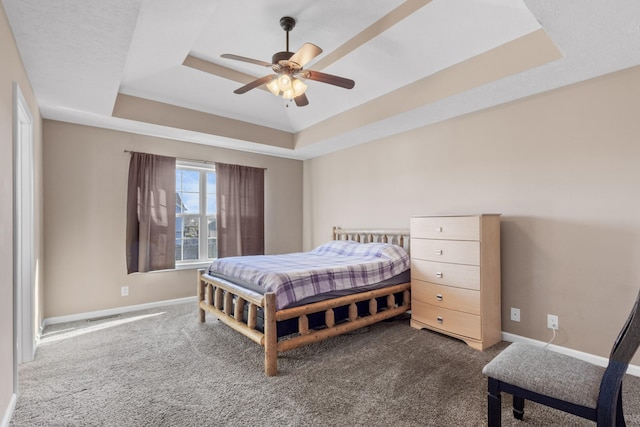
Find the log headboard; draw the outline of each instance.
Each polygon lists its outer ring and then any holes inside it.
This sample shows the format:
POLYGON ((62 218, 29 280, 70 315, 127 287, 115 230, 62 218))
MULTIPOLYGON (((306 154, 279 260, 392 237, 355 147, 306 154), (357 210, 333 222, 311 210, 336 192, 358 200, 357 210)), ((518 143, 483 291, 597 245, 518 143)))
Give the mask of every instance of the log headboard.
POLYGON ((351 240, 363 243, 377 242, 386 243, 391 243, 400 246, 409 252, 410 237, 408 229, 361 229, 349 228, 333 227, 333 240, 351 240))

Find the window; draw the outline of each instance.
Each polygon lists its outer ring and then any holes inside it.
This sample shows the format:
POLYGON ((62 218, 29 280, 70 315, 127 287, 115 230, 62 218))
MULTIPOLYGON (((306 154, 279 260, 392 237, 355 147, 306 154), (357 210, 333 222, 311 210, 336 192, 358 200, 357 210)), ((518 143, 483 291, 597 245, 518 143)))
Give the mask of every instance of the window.
POLYGON ((177 265, 190 263, 205 262, 217 257, 216 189, 216 176, 214 167, 207 165, 193 165, 179 161, 176 166, 176 252, 175 257, 177 265))

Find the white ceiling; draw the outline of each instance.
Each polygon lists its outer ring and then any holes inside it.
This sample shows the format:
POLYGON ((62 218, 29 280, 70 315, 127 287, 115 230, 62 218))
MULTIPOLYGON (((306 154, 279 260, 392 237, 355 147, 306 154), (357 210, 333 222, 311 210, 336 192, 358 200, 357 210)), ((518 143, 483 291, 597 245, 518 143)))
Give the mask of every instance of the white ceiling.
POLYGON ((44 118, 125 130, 205 144, 304 159, 372 140, 640 64, 640 3, 636 0, 394 0, 267 0, 66 0, 62 1, 2 0, 44 118), (111 116, 118 96, 126 95, 162 103, 289 132, 296 137, 330 122, 332 117, 379 104, 410 85, 542 29, 561 53, 561 58, 428 101, 409 100, 410 107, 396 107, 390 103, 384 114, 318 137, 310 144, 287 148, 224 137, 213 132, 166 126, 111 116), (273 53, 285 50, 285 34, 278 22, 282 16, 293 16, 298 23, 290 34, 290 51, 295 51, 306 41, 320 46, 324 52, 304 67, 356 80, 354 89, 348 90, 308 80, 309 106, 298 107, 257 88, 239 96, 232 92, 248 81, 270 73, 270 69, 219 57, 225 52, 269 62, 273 53), (214 63, 216 75, 182 64, 188 56, 214 63))

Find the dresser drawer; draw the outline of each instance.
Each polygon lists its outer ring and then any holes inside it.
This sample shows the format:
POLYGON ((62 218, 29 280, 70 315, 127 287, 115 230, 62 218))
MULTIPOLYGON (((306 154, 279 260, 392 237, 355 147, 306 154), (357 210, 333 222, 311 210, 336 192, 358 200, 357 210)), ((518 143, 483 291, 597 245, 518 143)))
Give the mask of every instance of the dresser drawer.
POLYGON ((439 307, 480 315, 480 291, 440 285, 413 279, 411 286, 411 293, 412 299, 439 307))
POLYGON ((411 256, 414 258, 431 261, 453 263, 475 265, 480 265, 480 242, 476 241, 443 240, 433 239, 429 239, 411 238, 411 256))
POLYGON ((481 339, 481 325, 480 316, 448 309, 417 301, 412 301, 412 318, 419 322, 439 330, 456 334, 475 339, 481 339))
POLYGON ((478 290, 480 289, 480 267, 476 266, 435 262, 422 260, 413 258, 411 262, 411 275, 412 279, 416 279, 437 284, 457 287, 478 290))
POLYGON ((480 240, 480 217, 476 216, 462 216, 458 217, 414 217, 410 218, 411 237, 450 240, 480 240))

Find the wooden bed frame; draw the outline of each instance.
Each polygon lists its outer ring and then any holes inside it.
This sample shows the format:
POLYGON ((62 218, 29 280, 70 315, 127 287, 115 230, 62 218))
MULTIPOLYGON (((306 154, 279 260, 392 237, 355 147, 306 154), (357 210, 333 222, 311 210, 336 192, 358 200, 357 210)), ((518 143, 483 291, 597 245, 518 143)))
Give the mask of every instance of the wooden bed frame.
MULTIPOLYGON (((277 374, 277 358, 279 352, 283 352, 355 330, 374 323, 400 315, 410 309, 410 282, 300 306, 276 310, 275 292, 262 294, 242 287, 228 281, 206 274, 206 269, 199 269, 197 290, 199 303, 199 321, 205 322, 206 312, 210 313, 226 324, 264 347, 266 375, 273 376, 277 374), (277 333, 277 322, 297 318, 299 333, 279 339, 277 333), (309 329, 309 316, 315 313, 324 313, 324 324, 322 328, 309 329), (336 324, 334 317, 334 308, 348 306, 348 320, 336 324), (368 315, 359 316, 356 302, 368 301, 368 315), (264 319, 264 333, 257 329, 259 308, 264 319), (378 310, 378 299, 386 297, 386 307, 378 310), (398 293, 402 293, 402 302, 398 305, 394 296, 398 293)), ((409 246, 409 230, 379 230, 347 229, 333 228, 333 240, 351 240, 364 243, 375 242, 394 243, 408 250, 409 246)))

